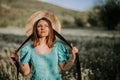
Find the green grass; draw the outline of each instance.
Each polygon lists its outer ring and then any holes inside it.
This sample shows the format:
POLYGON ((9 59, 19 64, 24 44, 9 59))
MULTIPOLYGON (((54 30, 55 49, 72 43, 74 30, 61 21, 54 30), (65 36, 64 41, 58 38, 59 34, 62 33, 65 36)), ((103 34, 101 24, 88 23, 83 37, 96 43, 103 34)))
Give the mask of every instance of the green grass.
MULTIPOLYGON (((86 70, 89 70, 87 76, 91 80, 119 80, 120 78, 120 43, 120 38, 116 38, 114 37, 110 38, 106 37, 93 37, 95 38, 87 37, 80 37, 78 41, 78 39, 75 39, 71 36, 67 36, 66 39, 70 42, 71 42, 75 45, 76 45, 79 50, 79 55, 81 63, 82 70, 82 74, 85 73, 86 70)), ((15 80, 16 74, 16 69, 9 57, 12 52, 13 51, 18 48, 19 45, 25 40, 25 36, 9 35, 1 34, 0 37, 0 72, 0 79, 9 80, 15 80)), ((69 80, 73 78, 73 80, 74 80, 76 71, 75 64, 72 69, 70 71, 66 72, 62 72, 63 78, 63 80, 69 80)), ((21 76, 18 78, 22 78, 20 80, 26 79, 24 80, 29 80, 30 75, 26 77, 21 76)))

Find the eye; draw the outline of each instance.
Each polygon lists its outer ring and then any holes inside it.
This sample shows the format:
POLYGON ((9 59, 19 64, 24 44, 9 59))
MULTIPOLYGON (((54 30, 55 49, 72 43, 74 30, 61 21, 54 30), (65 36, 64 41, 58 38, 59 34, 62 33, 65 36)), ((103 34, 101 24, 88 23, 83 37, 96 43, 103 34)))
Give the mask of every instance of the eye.
POLYGON ((37 25, 37 28, 40 28, 41 26, 42 25, 37 25))
POLYGON ((50 26, 46 24, 45 27, 49 27, 50 26))
POLYGON ((49 27, 47 24, 45 27, 49 27))

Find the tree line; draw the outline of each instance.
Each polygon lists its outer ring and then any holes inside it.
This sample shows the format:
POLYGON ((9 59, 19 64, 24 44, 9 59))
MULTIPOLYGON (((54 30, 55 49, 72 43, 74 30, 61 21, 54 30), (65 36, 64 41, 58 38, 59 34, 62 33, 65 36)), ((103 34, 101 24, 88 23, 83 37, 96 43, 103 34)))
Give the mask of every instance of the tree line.
POLYGON ((103 0, 106 2, 100 6, 96 6, 94 7, 92 12, 89 12, 89 16, 88 14, 89 17, 87 21, 92 25, 95 26, 103 26, 107 28, 105 29, 111 30, 115 30, 118 25, 119 27, 120 23, 120 1, 118 0, 103 0))

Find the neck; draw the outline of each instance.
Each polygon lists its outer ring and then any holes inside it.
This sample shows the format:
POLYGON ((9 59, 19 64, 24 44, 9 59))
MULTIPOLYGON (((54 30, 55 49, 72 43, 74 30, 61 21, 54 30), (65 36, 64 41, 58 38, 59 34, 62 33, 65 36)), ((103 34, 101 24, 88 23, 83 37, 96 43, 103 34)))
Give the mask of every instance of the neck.
POLYGON ((41 37, 43 38, 39 38, 40 45, 46 44, 46 37, 41 37))

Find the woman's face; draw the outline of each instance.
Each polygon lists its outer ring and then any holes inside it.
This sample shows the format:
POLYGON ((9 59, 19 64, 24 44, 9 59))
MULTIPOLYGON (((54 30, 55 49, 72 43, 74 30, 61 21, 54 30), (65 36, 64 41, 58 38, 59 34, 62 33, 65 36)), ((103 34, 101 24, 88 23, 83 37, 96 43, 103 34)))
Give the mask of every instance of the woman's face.
POLYGON ((40 20, 37 25, 38 36, 39 35, 41 37, 47 37, 49 33, 49 24, 44 20, 40 20))

